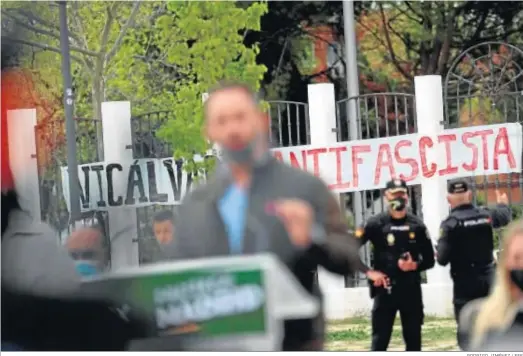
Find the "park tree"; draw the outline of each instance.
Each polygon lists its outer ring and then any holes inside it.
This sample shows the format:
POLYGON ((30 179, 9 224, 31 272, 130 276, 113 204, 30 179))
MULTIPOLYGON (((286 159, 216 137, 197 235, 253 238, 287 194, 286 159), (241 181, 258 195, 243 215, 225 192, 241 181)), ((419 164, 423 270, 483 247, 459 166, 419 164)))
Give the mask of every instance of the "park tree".
MULTIPOLYGON (((412 90, 413 75, 438 74, 445 76, 456 57, 468 48, 486 41, 503 41, 522 47, 523 35, 523 3, 515 1, 485 1, 424 2, 402 1, 398 2, 358 1, 354 3, 357 22, 358 54, 358 64, 360 72, 360 89, 362 93, 372 93, 395 90, 412 90)), ((313 41, 314 35, 309 29, 325 24, 331 25, 338 42, 343 43, 344 27, 342 1, 323 2, 269 2, 269 12, 262 19, 262 31, 251 33, 248 37, 260 43, 261 52, 258 60, 269 68, 263 81, 264 87, 279 80, 279 87, 276 92, 280 99, 306 101, 306 90, 301 89, 318 74, 301 74, 286 39, 307 36, 313 41), (288 77, 284 81, 280 76, 288 77)), ((335 84, 340 97, 346 96, 344 78, 332 78, 329 67, 324 74, 335 84)), ((343 52, 339 52, 339 61, 345 66, 343 52)))
POLYGON ((267 10, 267 3, 253 2, 247 6, 238 6, 233 2, 169 2, 167 6, 168 12, 157 19, 154 26, 158 34, 166 34, 154 37, 154 45, 167 65, 176 69, 179 74, 176 83, 171 83, 173 87, 170 105, 175 115, 164 124, 157 135, 173 145, 175 158, 186 158, 190 164, 186 169, 194 170, 195 166, 192 158, 195 153, 203 154, 208 148, 208 142, 202 137, 203 119, 202 95, 220 80, 237 80, 247 83, 255 90, 259 89, 266 67, 256 63, 256 57, 259 52, 257 44, 246 46, 243 42, 248 31, 260 31, 260 18, 267 10))
MULTIPOLYGON (((101 105, 105 98, 107 81, 111 79, 111 71, 118 60, 128 31, 139 24, 138 17, 142 4, 139 0, 132 2, 67 2, 69 37, 71 55, 71 68, 76 99, 75 103, 76 115, 91 117, 95 120, 101 120, 101 105)), ((58 5, 54 2, 32 2, 12 2, 2 8, 2 40, 15 42, 26 46, 24 59, 20 66, 31 71, 38 90, 48 98, 47 103, 56 107, 54 117, 42 116, 41 121, 49 132, 44 132, 44 136, 54 136, 56 145, 63 140, 64 124, 61 100, 56 99, 62 97, 62 85, 59 16, 58 5), (57 130, 56 119, 62 130, 57 130), (16 29, 16 33, 8 30, 16 29)), ((101 125, 97 125, 96 139, 98 143, 97 152, 102 153, 101 125)))
MULTIPOLYGON (((259 52, 256 44, 245 46, 243 40, 248 32, 260 30, 260 18, 267 10, 267 3, 253 2, 239 6, 233 2, 76 2, 68 3, 68 10, 73 79, 76 99, 76 116, 91 116, 96 120, 101 119, 101 103, 106 100, 130 100, 133 105, 133 113, 141 113, 155 110, 174 110, 176 119, 166 123, 158 134, 176 148, 176 156, 189 156, 193 151, 204 152, 205 142, 201 137, 202 111, 201 94, 219 79, 235 79, 244 81, 257 88, 265 70, 264 66, 256 64, 256 56, 259 52)), ((54 99, 61 98, 60 50, 59 46, 58 9, 54 3, 35 2, 29 3, 19 2, 2 9, 2 27, 8 29, 12 25, 25 29, 24 33, 2 35, 3 40, 16 41, 27 46, 24 67, 30 67, 40 80, 39 84, 52 89, 54 99)))
MULTIPOLYGON (((487 2, 477 1, 421 2, 401 1, 403 2, 377 2, 358 17, 358 35, 360 50, 365 57, 367 68, 362 68, 363 81, 369 83, 365 87, 372 92, 378 91, 411 90, 414 76, 419 75, 437 74, 445 77, 454 61, 465 51, 471 47, 487 41, 498 41, 516 44, 521 41, 523 30, 523 3, 500 1, 487 2)), ((478 48, 479 51, 487 48, 478 48)))

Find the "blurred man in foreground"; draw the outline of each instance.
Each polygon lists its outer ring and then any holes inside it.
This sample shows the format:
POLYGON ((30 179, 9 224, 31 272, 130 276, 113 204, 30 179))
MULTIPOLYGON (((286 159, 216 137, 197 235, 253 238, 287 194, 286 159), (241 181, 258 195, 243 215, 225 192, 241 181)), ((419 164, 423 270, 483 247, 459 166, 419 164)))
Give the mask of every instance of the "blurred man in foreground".
MULTIPOLYGON (((450 263, 451 271, 451 277, 454 283, 453 290, 453 298, 455 318, 458 322, 460 312, 465 304, 475 299, 487 297, 490 289, 495 265, 494 256, 494 241, 493 228, 498 228, 510 223, 511 215, 506 194, 497 193, 497 207, 493 208, 476 207, 472 203, 472 192, 469 188, 467 180, 457 179, 449 182, 447 199, 451 208, 449 216, 441 223, 440 236, 437 246, 437 260, 440 265, 444 266, 450 263)), ((462 350, 465 346, 458 332, 458 343, 462 350)))
MULTIPOLYGON (((206 133, 210 141, 219 144, 223 151, 224 168, 204 185, 199 187, 186 197, 179 210, 176 237, 172 249, 172 256, 184 259, 203 257, 257 253, 270 251, 278 256, 291 270, 306 289, 320 297, 319 291, 314 288, 314 271, 319 264, 335 273, 345 275, 360 267, 356 247, 352 244, 335 198, 321 180, 309 174, 279 162, 271 156, 268 145, 269 123, 259 107, 253 92, 243 84, 232 83, 221 85, 211 92, 205 105, 206 133)), ((320 313, 315 319, 286 321, 283 350, 320 350, 323 344, 323 317, 320 313)))
POLYGON ((406 351, 421 351, 421 332, 424 316, 420 273, 433 267, 435 263, 433 247, 426 228, 422 220, 416 216, 407 212, 408 202, 408 192, 406 183, 400 179, 387 182, 384 194, 389 208, 386 212, 376 215, 369 219, 366 225, 356 231, 355 236, 360 242, 361 246, 370 241, 374 248, 373 270, 368 269, 366 274, 371 284, 371 296, 374 300, 372 312, 372 351, 386 351, 388 347, 392 333, 394 321, 398 310, 400 314, 403 336, 406 346, 406 351))

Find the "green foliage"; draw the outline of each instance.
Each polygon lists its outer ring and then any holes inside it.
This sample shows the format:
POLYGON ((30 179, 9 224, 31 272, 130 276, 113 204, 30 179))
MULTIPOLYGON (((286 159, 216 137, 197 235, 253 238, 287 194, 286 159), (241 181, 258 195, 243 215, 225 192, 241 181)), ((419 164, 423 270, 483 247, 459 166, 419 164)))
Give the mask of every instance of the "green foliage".
POLYGON ((473 97, 464 99, 461 107, 460 120, 461 125, 474 125, 495 124, 504 122, 504 114, 497 108, 492 99, 485 97, 473 97))
POLYGON ((317 55, 315 52, 315 42, 317 39, 311 36, 307 35, 303 35, 295 38, 291 40, 292 55, 293 59, 297 66, 299 71, 303 75, 311 76, 315 72, 317 65, 317 55))
MULTIPOLYGON (((512 218, 513 220, 520 219, 523 215, 523 206, 521 205, 513 205, 515 206, 511 206, 512 214, 512 218)), ((498 228, 500 229, 496 229, 494 235, 494 239, 495 249, 499 249, 501 244, 502 239, 504 230, 504 228, 498 228)))
MULTIPOLYGON (((259 48, 255 45, 247 47, 242 42, 247 31, 260 31, 260 18, 267 10, 267 3, 253 2, 238 7, 235 2, 164 2, 156 1, 138 2, 72 2, 67 4, 69 23, 73 81, 75 96, 75 116, 101 119, 101 105, 102 101, 123 100, 131 101, 133 114, 161 110, 174 110, 176 118, 166 122, 157 134, 176 148, 175 157, 192 157, 194 152, 206 152, 207 144, 201 134, 203 121, 201 95, 220 79, 231 79, 244 81, 257 90, 266 68, 255 63, 259 48)), ((2 8, 2 25, 4 30, 17 23, 32 23, 23 27, 26 33, 21 36, 27 46, 27 54, 24 64, 31 67, 37 74, 43 88, 49 87, 57 98, 61 98, 62 84, 58 22, 58 7, 44 2, 12 2, 2 8)), ((81 157, 93 156, 92 145, 82 142, 79 153, 81 157)), ((187 167, 195 171, 202 164, 187 167)), ((61 99, 56 104, 61 113, 61 99)), ((94 132, 93 124, 89 133, 94 132)))
POLYGON ((245 8, 238 7, 234 2, 168 2, 168 12, 157 19, 155 24, 156 32, 155 44, 160 52, 165 53, 168 64, 177 68, 177 72, 181 74, 179 80, 175 83, 170 106, 175 112, 174 119, 169 119, 158 132, 158 136, 172 144, 175 148, 174 157, 191 159, 194 153, 204 153, 208 148, 208 144, 202 136, 203 120, 202 94, 219 81, 225 79, 241 81, 250 84, 254 89, 258 89, 266 67, 256 64, 257 46, 247 47, 243 44, 244 32, 251 30, 260 31, 260 18, 267 10, 266 3, 256 2, 245 8))
MULTIPOLYGON (((513 220, 520 219, 523 215, 523 205, 511 205, 512 217, 513 220)), ((495 249, 499 249, 503 234, 504 228, 499 228, 494 230, 494 247, 495 249)), ((476 197, 476 201, 478 206, 486 206, 487 204, 485 199, 483 195, 477 194, 476 197)))

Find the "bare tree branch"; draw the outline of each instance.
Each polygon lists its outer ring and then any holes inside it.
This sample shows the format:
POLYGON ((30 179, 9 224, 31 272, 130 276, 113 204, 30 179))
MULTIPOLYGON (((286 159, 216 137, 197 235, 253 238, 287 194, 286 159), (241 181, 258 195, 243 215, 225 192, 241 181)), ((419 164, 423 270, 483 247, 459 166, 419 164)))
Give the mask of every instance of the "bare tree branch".
POLYGON ((411 12, 421 19, 420 25, 422 22, 423 24, 423 19, 424 19, 423 15, 419 13, 413 8, 412 4, 408 1, 404 1, 404 3, 408 8, 410 11, 411 12))
MULTIPOLYGON (((36 33, 54 38, 60 41, 60 35, 48 30, 39 29, 26 23, 4 10, 1 11, 2 15, 6 16, 15 21, 18 25, 36 33)), ((99 55, 95 52, 90 51, 86 49, 81 48, 74 46, 70 46, 70 50, 84 54, 90 56, 96 56, 99 55)))
POLYGON ((102 33, 100 44, 100 53, 105 56, 109 36, 112 24, 114 20, 114 14, 118 7, 121 3, 117 2, 114 2, 111 6, 107 7, 107 17, 102 33))
POLYGON ((389 20, 387 23, 388 28, 392 34, 399 38, 403 43, 408 52, 413 49, 412 46, 412 42, 406 37, 394 29, 393 25, 392 24, 392 20, 389 20))
POLYGON ((20 14, 26 17, 27 19, 32 20, 50 29, 55 29, 58 33, 60 29, 58 24, 54 24, 43 19, 39 17, 33 13, 25 10, 23 9, 18 8, 12 10, 15 11, 20 14))
POLYGON ((393 64, 396 68, 405 78, 409 80, 413 80, 413 76, 406 72, 399 62, 398 62, 396 54, 393 48, 388 27, 388 25, 383 8, 382 3, 379 4, 380 14, 384 30, 385 37, 387 45, 388 50, 390 54, 391 58, 393 64))
POLYGON ((278 76, 282 67, 283 59, 285 53, 287 49, 287 47, 290 41, 289 42, 289 37, 286 37, 283 48, 282 49, 275 72, 275 76, 278 76))
POLYGON ((88 44, 86 36, 86 32, 80 19, 78 3, 77 1, 71 3, 73 16, 72 16, 76 29, 78 33, 79 39, 82 43, 85 48, 88 48, 88 44))
POLYGON ((106 63, 109 62, 116 53, 120 46, 129 28, 130 28, 134 25, 134 21, 136 14, 137 14, 141 4, 141 1, 135 1, 132 9, 128 19, 124 26, 122 28, 118 36, 118 37, 109 53, 106 55, 105 60, 106 63))
POLYGON ((436 69, 437 73, 442 75, 445 70, 450 57, 452 37, 454 32, 454 20, 457 14, 455 10, 453 10, 447 15, 445 23, 446 23, 445 27, 444 38, 439 59, 436 69))
MULTIPOLYGON (((79 40, 84 47, 85 48, 89 48, 86 36, 86 32, 80 19, 78 4, 79 3, 73 0, 72 4, 72 17, 75 29, 78 33, 79 40)), ((84 57, 83 58, 84 65, 90 75, 92 76, 94 72, 94 66, 90 58, 84 57)))
MULTIPOLYGON (((398 17, 400 15, 404 16, 409 19, 420 24, 420 26, 423 22, 423 20, 419 15, 412 11, 409 14, 409 12, 402 9, 400 5, 392 3, 390 4, 393 6, 394 10, 398 11, 399 15, 398 15, 394 17, 398 17), (413 17, 412 14, 413 13, 419 17, 417 18, 413 17)), ((407 1, 403 2, 408 6, 410 6, 407 1)), ((391 23, 394 19, 390 19, 391 23)))
MULTIPOLYGON (((58 24, 53 23, 43 19, 35 14, 36 13, 31 12, 21 9, 14 9, 16 12, 26 17, 28 20, 33 21, 45 27, 50 30, 55 30, 59 37, 59 33, 60 29, 58 25, 58 24)), ((74 33, 70 32, 69 34, 71 38, 72 38, 78 42, 80 42, 77 37, 74 33)))
MULTIPOLYGON (((61 50, 57 48, 45 44, 41 44, 34 42, 25 40, 17 39, 10 38, 6 36, 1 36, 2 41, 4 41, 9 42, 9 41, 25 45, 32 47, 38 48, 56 53, 61 54, 61 50)), ((72 55, 69 57, 79 63, 82 63, 82 61, 79 57, 72 55)))

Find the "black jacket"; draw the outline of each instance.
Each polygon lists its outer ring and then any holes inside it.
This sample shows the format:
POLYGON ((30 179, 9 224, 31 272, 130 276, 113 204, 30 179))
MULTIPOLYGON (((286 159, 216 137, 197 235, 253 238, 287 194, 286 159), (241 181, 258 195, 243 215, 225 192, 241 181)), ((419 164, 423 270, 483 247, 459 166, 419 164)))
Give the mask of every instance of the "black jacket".
POLYGON ((148 333, 148 326, 139 319, 130 315, 122 316, 109 302, 48 298, 18 293, 8 290, 2 286, 1 297, 1 332, 2 343, 11 343, 26 351, 124 351, 131 340, 146 337, 148 333))
MULTIPOLYGON (((501 204, 493 208, 477 207, 471 204, 464 204, 453 209, 449 215, 441 224, 440 231, 440 235, 437 246, 437 260, 439 264, 444 266, 450 263, 453 278, 459 278, 460 275, 468 276, 475 269, 481 268, 486 269, 493 261, 493 253, 494 245, 492 228, 498 228, 504 226, 510 222, 511 218, 511 213, 510 209, 507 205, 501 204)), ((481 273, 481 269, 477 272, 481 273)))
MULTIPOLYGON (((10 213, 2 217, 9 223, 2 228, 1 338, 2 344, 12 344, 18 348, 27 351, 123 351, 131 339, 145 337, 148 333, 148 326, 138 318, 131 315, 122 316, 111 303, 102 301, 73 299, 72 295, 80 286, 79 278, 76 274, 72 260, 68 259, 66 252, 60 250, 52 238, 48 226, 34 222, 19 210, 11 209, 10 213), (68 298, 60 297, 69 294, 68 298)), ((2 210, 6 208, 3 196, 2 203, 2 210)))
MULTIPOLYGON (((320 292, 315 283, 314 272, 319 265, 333 273, 346 275, 363 268, 359 259, 357 246, 348 233, 348 228, 334 197, 322 180, 308 173, 281 163, 269 156, 267 161, 255 167, 248 194, 249 205, 246 212, 242 254, 253 254, 265 252, 271 252, 285 263, 305 289, 321 301, 320 292), (279 199, 298 199, 309 203, 315 212, 317 236, 312 236, 314 244, 309 248, 304 250, 294 245, 281 221, 265 211, 268 205, 279 199)), ((226 170, 220 170, 213 177, 186 196, 178 211, 178 221, 174 243, 166 248, 166 257, 176 259, 206 258, 230 255, 227 232, 218 208, 219 201, 233 181, 226 170)), ((284 328, 285 337, 284 350, 310 349, 320 345, 323 332, 323 311, 314 318, 309 319, 286 321, 284 328)))

